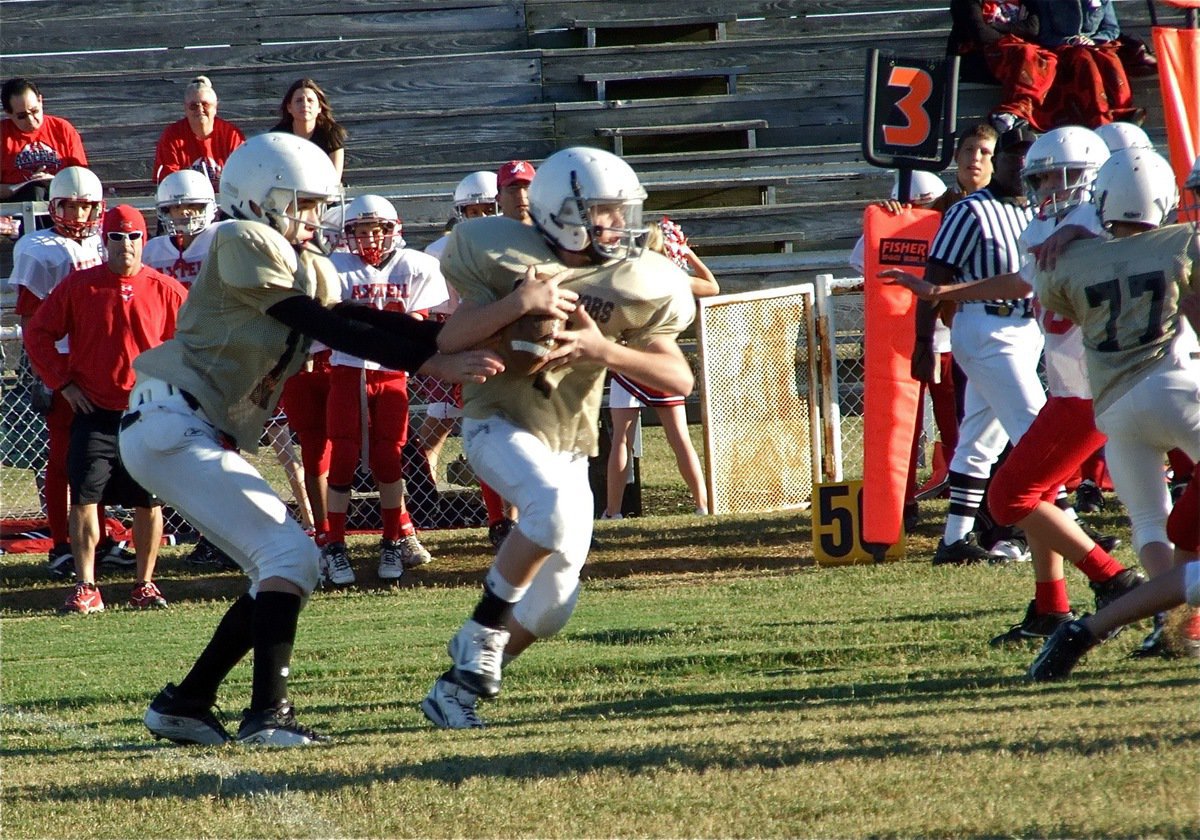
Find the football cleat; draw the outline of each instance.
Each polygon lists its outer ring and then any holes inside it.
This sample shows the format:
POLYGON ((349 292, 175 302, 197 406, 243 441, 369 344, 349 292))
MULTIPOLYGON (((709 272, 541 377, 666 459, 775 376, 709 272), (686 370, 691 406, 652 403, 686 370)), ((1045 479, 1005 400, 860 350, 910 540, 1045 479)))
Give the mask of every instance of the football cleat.
POLYGON ((460 686, 485 699, 491 699, 499 694, 501 684, 504 649, 511 635, 505 630, 487 627, 469 618, 448 645, 448 652, 455 663, 446 676, 460 686))
POLYGON ((333 542, 328 544, 322 549, 320 557, 320 571, 321 577, 332 585, 343 586, 355 583, 355 575, 349 559, 345 543, 341 542, 333 542))
POLYGON ((1132 569, 1124 569, 1111 578, 1102 582, 1091 581, 1089 585, 1094 594, 1096 610, 1100 610, 1120 597, 1146 582, 1145 576, 1139 571, 1132 569))
POLYGON ((222 570, 240 570, 240 566, 228 555, 202 535, 187 559, 188 564, 195 566, 212 566, 222 570))
POLYGON ((413 568, 425 565, 432 561, 432 556, 420 542, 415 533, 401 538, 398 542, 404 568, 413 568))
POLYGON ((1066 678, 1082 656, 1100 641, 1078 620, 1072 620, 1061 625, 1046 641, 1028 671, 1028 676, 1035 681, 1050 681, 1066 678))
POLYGON ((242 744, 283 747, 300 746, 327 741, 328 738, 301 724, 296 720, 293 707, 284 699, 274 707, 256 712, 246 709, 243 714, 243 721, 238 732, 237 740, 242 744))
POLYGON ((109 566, 121 568, 134 568, 137 562, 136 554, 127 548, 124 543, 113 542, 105 546, 99 547, 96 552, 96 562, 109 566))
POLYGON ((396 580, 402 577, 404 569, 403 558, 400 541, 382 539, 380 549, 380 558, 377 573, 380 578, 386 580, 396 580))
POLYGON ((1167 613, 1161 612, 1153 616, 1152 630, 1130 654, 1130 658, 1145 658, 1163 656, 1167 655, 1163 639, 1166 626, 1167 613))
POLYGON ((212 699, 205 701, 182 697, 176 685, 169 683, 152 701, 143 718, 144 725, 158 739, 166 739, 178 744, 191 745, 220 745, 233 740, 222 724, 210 710, 215 705, 212 699))
POLYGON ((51 577, 59 579, 69 579, 75 576, 74 558, 69 544, 56 545, 49 551, 46 568, 51 577))
POLYGON ((1090 480, 1082 480, 1075 491, 1075 502, 1074 507, 1077 512, 1084 513, 1092 513, 1104 510, 1106 506, 1106 502, 1102 493, 1096 483, 1090 480))
POLYGON ((947 545, 944 540, 940 540, 932 561, 932 565, 966 565, 992 562, 992 556, 979 545, 974 534, 969 535, 953 543, 947 545))
POLYGON ((441 729, 461 729, 484 728, 484 723, 476 714, 477 695, 452 681, 448 673, 437 680, 420 706, 427 719, 441 729))
POLYGON ((129 597, 129 607, 136 609, 159 609, 168 607, 168 603, 154 582, 147 581, 136 584, 129 597))
POLYGON ((1081 530, 1094 542, 1106 552, 1110 553, 1122 544, 1121 539, 1115 535, 1102 534, 1086 523, 1079 519, 1078 524, 1081 530))
POLYGON ((1039 614, 1036 609, 1036 601, 1031 601, 1021 622, 1012 626, 1009 630, 992 638, 989 643, 993 648, 1047 639, 1059 626, 1077 618, 1073 612, 1039 614))
POLYGON ((1024 540, 1016 537, 1004 538, 994 543, 988 551, 989 562, 993 564, 1004 564, 1014 562, 1024 562, 1030 560, 1030 555, 1027 545, 1024 540))
POLYGON ((64 603, 57 611, 67 614, 87 614, 103 611, 105 607, 99 590, 95 583, 87 582, 79 582, 75 586, 64 603))

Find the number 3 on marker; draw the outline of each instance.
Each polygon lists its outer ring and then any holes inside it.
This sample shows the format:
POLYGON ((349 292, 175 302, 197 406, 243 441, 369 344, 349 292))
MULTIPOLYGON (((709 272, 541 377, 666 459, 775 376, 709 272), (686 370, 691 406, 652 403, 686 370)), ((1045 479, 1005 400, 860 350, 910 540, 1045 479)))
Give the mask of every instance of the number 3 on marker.
POLYGON ((896 104, 901 114, 907 121, 907 125, 903 126, 884 125, 882 129, 885 142, 890 145, 916 147, 928 140, 931 128, 930 116, 924 107, 932 94, 933 80, 929 73, 918 68, 908 67, 893 67, 887 82, 888 86, 907 88, 908 92, 903 95, 896 104))

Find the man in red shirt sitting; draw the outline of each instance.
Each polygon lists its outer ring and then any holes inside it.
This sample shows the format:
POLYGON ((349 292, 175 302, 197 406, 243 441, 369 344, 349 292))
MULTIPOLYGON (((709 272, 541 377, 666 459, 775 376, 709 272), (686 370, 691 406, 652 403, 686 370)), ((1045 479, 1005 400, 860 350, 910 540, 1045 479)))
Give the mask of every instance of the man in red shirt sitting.
POLYGON ((152 580, 163 528, 160 502, 135 483, 121 464, 117 444, 120 419, 135 381, 132 361, 138 354, 174 336, 177 312, 187 294, 183 286, 172 278, 142 264, 141 255, 148 231, 140 211, 124 204, 106 211, 102 229, 108 257, 104 264, 70 273, 47 297, 28 324, 25 337, 28 359, 48 388, 61 393, 74 411, 68 455, 68 476, 71 493, 70 524, 77 583, 60 611, 85 614, 105 609, 95 581, 95 550, 101 535, 99 504, 120 504, 133 506, 137 580, 128 603, 135 608, 166 607, 166 601, 152 580), (69 336, 69 353, 57 353, 55 342, 69 336))
POLYGON ((19 77, 6 80, 0 90, 0 102, 6 115, 0 135, 0 200, 21 201, 46 200, 50 181, 61 169, 71 166, 88 166, 87 158, 80 135, 67 119, 44 114, 43 97, 34 81, 19 77))

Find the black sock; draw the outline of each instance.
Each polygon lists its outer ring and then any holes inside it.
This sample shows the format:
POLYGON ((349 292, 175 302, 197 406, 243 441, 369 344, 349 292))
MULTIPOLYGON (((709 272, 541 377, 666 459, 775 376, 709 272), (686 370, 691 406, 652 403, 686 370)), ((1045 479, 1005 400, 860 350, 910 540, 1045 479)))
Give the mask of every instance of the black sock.
POLYGON ((253 712, 275 707, 287 697, 288 672, 302 600, 299 595, 280 592, 261 592, 256 596, 253 625, 253 646, 254 652, 252 697, 250 707, 253 712))
POLYGON ((483 626, 494 629, 502 629, 503 621, 509 611, 514 605, 513 603, 503 600, 492 592, 485 583, 483 595, 472 615, 472 619, 483 626))
POLYGON ((252 625, 255 608, 254 600, 247 593, 233 603, 222 618, 210 641, 178 688, 180 693, 188 697, 209 701, 215 697, 218 688, 231 670, 251 650, 252 625))

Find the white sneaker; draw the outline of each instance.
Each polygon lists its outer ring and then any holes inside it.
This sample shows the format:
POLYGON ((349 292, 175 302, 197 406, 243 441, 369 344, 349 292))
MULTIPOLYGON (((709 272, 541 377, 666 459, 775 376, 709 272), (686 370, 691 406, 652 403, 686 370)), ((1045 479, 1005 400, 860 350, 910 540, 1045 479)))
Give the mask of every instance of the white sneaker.
POLYGON ((485 699, 491 699, 499 694, 502 676, 503 652, 511 634, 505 630, 486 627, 469 618, 448 645, 448 651, 455 664, 446 675, 460 686, 485 699))
POLYGON ((477 716, 475 708, 478 696, 444 677, 437 680, 420 706, 427 719, 439 728, 458 729, 483 728, 485 723, 477 716))
POLYGON ((987 552, 995 562, 1005 563, 1010 562, 1022 562, 1030 559, 1030 554, 1024 543, 1014 540, 999 540, 987 552))
POLYGON ((601 518, 604 520, 621 520, 624 518, 622 513, 616 513, 611 515, 604 511, 601 518))
POLYGON ((355 583, 355 575, 349 560, 345 544, 340 542, 334 542, 326 545, 322 550, 320 560, 320 569, 322 578, 334 585, 343 586, 355 583))
POLYGON ((397 544, 404 568, 412 568, 428 564, 433 558, 420 542, 415 534, 401 537, 397 544))
POLYGON ((385 580, 396 580, 402 577, 404 569, 402 543, 398 541, 385 540, 381 540, 380 559, 378 569, 378 576, 385 580))

